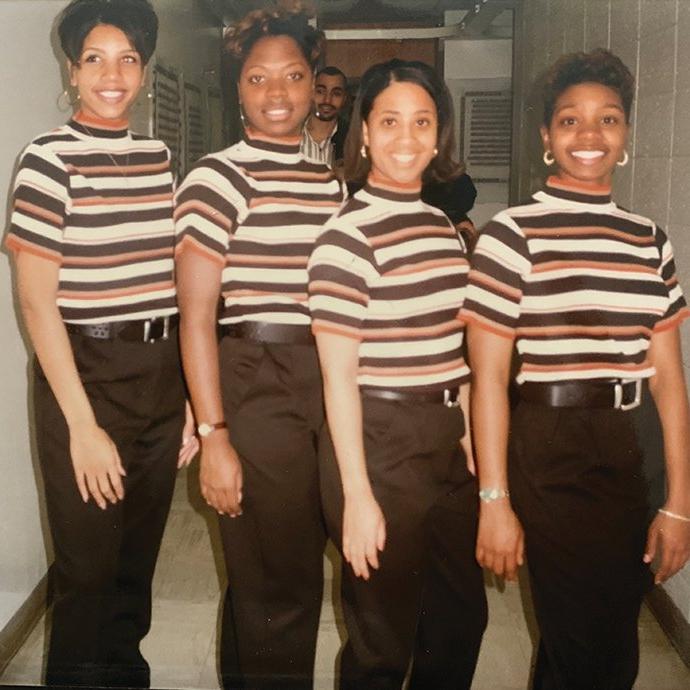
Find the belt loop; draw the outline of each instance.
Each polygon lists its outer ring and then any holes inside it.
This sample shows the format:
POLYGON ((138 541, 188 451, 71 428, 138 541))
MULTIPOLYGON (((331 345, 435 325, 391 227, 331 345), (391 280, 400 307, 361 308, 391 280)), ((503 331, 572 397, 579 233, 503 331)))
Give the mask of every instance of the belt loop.
POLYGON ((151 319, 147 319, 144 323, 144 330, 143 341, 146 343, 150 343, 155 341, 150 338, 151 325, 152 321, 151 319))
POLYGON ((621 382, 616 383, 614 407, 623 411, 633 409, 639 406, 641 401, 642 380, 638 378, 639 379, 621 379, 621 382), (635 392, 634 399, 628 403, 623 403, 623 386, 630 383, 634 384, 635 392), (620 389, 620 399, 618 392, 620 389))
POLYGON ((446 407, 451 408, 459 407, 460 405, 459 395, 454 401, 452 398, 452 392, 448 389, 444 389, 443 394, 443 403, 446 407))

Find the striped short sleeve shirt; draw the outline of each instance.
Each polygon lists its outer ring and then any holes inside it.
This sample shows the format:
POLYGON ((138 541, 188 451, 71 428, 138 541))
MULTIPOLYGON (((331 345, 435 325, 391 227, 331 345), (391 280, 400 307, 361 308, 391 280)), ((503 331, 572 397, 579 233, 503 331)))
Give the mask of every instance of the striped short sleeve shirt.
POLYGON ((517 382, 613 378, 648 378, 656 372, 646 356, 654 331, 674 327, 690 314, 677 279, 671 245, 665 233, 648 219, 622 209, 611 201, 609 189, 597 193, 570 187, 551 177, 544 191, 536 193, 531 203, 501 211, 483 230, 473 256, 467 298, 460 318, 515 340, 520 362, 517 382))
POLYGON ((404 391, 433 391, 456 387, 468 379, 469 373, 463 354, 463 327, 457 316, 465 294, 468 266, 463 245, 451 223, 442 212, 422 202, 419 193, 386 188, 371 181, 346 203, 340 213, 330 221, 319 239, 309 262, 309 289, 314 333, 329 332, 360 340, 358 383, 360 387, 404 391))
POLYGON ((252 138, 238 143, 223 151, 207 156, 199 161, 178 190, 176 197, 177 252, 193 250, 222 265, 221 290, 223 305, 219 319, 222 324, 255 321, 282 324, 309 325, 311 321, 307 298, 307 261, 317 237, 326 222, 343 202, 340 184, 325 164, 306 161, 300 151, 300 140, 280 141, 252 138))
POLYGON ((79 115, 65 125, 35 139, 22 153, 14 187, 12 217, 5 245, 15 251, 29 251, 59 264, 57 304, 64 321, 76 323, 92 323, 138 319, 175 313, 177 309, 173 272, 174 229, 172 217, 173 182, 170 170, 168 149, 162 142, 130 133, 123 124, 109 128, 103 123, 79 115))

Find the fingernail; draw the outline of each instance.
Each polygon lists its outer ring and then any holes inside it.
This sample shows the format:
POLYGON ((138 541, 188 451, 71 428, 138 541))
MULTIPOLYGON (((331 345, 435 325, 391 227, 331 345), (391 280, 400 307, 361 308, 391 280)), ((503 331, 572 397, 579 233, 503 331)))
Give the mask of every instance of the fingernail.
POLYGON ((648 563, 651 561, 651 558, 649 554, 645 554, 643 557, 643 562, 648 563))

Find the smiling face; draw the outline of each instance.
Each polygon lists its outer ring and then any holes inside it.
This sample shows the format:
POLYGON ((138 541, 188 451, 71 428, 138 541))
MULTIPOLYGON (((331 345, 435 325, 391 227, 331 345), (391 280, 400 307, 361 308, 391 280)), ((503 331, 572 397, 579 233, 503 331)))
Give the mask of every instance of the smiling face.
POLYGON ((249 126, 258 132, 274 137, 296 136, 300 134, 303 123, 310 109, 313 91, 312 73, 305 57, 295 41, 287 36, 268 36, 258 40, 252 48, 241 69, 238 87, 240 100, 249 126))
POLYGON ((628 131, 624 109, 619 94, 614 90, 601 84, 588 82, 571 86, 562 93, 556 102, 553 115, 548 129, 544 126, 540 129, 545 150, 551 151, 558 167, 558 177, 564 181, 593 186, 610 186, 613 172, 617 162, 623 158, 628 131))
POLYGON ((368 149, 372 171, 380 181, 401 185, 421 184, 422 174, 433 157, 437 139, 437 113, 434 101, 424 88, 412 82, 393 82, 377 96, 367 119, 363 124, 363 140, 368 149))
POLYGON ((314 90, 314 112, 316 117, 321 120, 330 122, 336 119, 344 106, 346 98, 346 86, 342 77, 338 75, 321 74, 316 78, 314 90))
POLYGON ((144 68, 140 56, 127 37, 120 29, 111 25, 101 24, 94 27, 85 38, 83 48, 77 64, 68 63, 71 85, 78 90, 82 112, 92 117, 107 120, 119 120, 128 118, 129 110, 143 85, 144 77, 144 68))

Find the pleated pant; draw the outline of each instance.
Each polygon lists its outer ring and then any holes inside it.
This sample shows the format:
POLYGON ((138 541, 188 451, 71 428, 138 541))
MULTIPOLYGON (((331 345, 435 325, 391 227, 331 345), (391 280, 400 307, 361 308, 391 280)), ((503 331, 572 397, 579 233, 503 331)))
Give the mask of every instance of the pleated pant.
POLYGON ((318 434, 324 422, 322 384, 316 350, 312 345, 266 344, 224 336, 220 343, 220 364, 224 412, 232 442, 241 459, 243 474, 243 514, 238 518, 219 517, 228 581, 224 602, 221 635, 221 675, 224 688, 307 690, 312 688, 316 641, 323 589, 323 554, 326 540, 319 490, 317 455, 318 434))
POLYGON ((35 365, 34 394, 37 445, 45 490, 48 519, 53 543, 54 561, 51 570, 53 593, 52 625, 46 667, 47 685, 149 687, 150 669, 138 646, 149 630, 151 618, 151 582, 173 491, 184 418, 185 395, 176 337, 153 343, 97 340, 79 335, 69 335, 78 369, 98 423, 114 441, 128 476, 124 478, 125 499, 101 511, 92 499, 84 504, 78 490, 71 461, 69 432, 63 415, 37 361, 35 365))
POLYGON ((609 409, 577 409, 551 408, 521 401, 515 409, 511 426, 509 467, 511 499, 525 531, 527 559, 540 640, 533 685, 535 690, 629 690, 633 686, 638 670, 637 622, 643 595, 652 585, 652 575, 643 558, 648 520, 647 484, 644 476, 643 459, 633 413, 609 409))
MULTIPOLYGON (((415 652, 417 656, 412 675, 412 688, 469 687, 486 623, 486 603, 481 570, 474 559, 477 519, 477 488, 457 444, 465 429, 461 411, 438 404, 376 400, 363 397, 364 440, 367 469, 372 488, 386 520, 386 546, 380 556, 380 569, 371 571, 369 581, 355 577, 350 564, 343 563, 341 596, 348 638, 341 655, 340 689, 400 689, 415 652)), ((329 536, 341 550, 343 501, 342 486, 332 443, 326 428, 320 446, 321 489, 329 536)))

